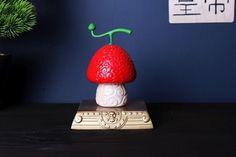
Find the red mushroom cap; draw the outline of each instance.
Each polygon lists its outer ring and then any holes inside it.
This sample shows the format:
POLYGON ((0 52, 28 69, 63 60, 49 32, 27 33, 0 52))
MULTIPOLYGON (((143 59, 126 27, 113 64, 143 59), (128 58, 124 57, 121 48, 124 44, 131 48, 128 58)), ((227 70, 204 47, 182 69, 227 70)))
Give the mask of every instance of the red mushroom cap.
POLYGON ((105 45, 98 50, 92 58, 89 64, 87 72, 87 76, 88 80, 94 83, 115 83, 122 84, 130 82, 136 79, 136 72, 135 67, 131 59, 128 54, 124 49, 117 45, 105 45))

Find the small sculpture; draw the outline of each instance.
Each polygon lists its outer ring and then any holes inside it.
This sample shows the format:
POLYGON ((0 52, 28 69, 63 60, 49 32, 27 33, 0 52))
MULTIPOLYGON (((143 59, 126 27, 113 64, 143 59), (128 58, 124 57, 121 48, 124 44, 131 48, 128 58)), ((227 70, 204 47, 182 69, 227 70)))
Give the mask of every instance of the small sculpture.
POLYGON ((128 34, 131 34, 131 30, 122 28, 118 28, 110 31, 106 33, 99 35, 94 35, 95 25, 91 23, 88 28, 90 30, 93 37, 98 38, 106 36, 109 36, 110 42, 109 44, 102 47, 95 53, 90 62, 87 71, 87 77, 89 81, 99 84, 97 88, 96 95, 96 100, 82 100, 80 104, 79 108, 73 120, 71 127, 72 130, 110 130, 117 129, 121 130, 132 129, 152 129, 153 125, 150 117, 147 110, 145 102, 141 100, 137 101, 138 100, 128 101, 127 103, 127 92, 125 88, 125 83, 135 80, 136 76, 136 72, 135 67, 130 57, 124 49, 117 45, 113 45, 112 36, 115 33, 120 32, 128 34))
POLYGON ((96 103, 103 107, 119 107, 124 106, 127 102, 127 92, 124 84, 132 81, 136 79, 136 71, 133 62, 127 52, 121 47, 113 44, 113 34, 120 32, 128 34, 132 34, 132 31, 128 29, 120 28, 115 29, 103 34, 99 35, 95 35, 93 31, 97 28, 92 22, 88 28, 91 32, 91 35, 96 38, 104 37, 105 36, 109 36, 110 41, 109 44, 102 47, 95 53, 90 62, 88 68, 87 72, 87 76, 88 80, 94 83, 98 84, 96 95, 96 103))

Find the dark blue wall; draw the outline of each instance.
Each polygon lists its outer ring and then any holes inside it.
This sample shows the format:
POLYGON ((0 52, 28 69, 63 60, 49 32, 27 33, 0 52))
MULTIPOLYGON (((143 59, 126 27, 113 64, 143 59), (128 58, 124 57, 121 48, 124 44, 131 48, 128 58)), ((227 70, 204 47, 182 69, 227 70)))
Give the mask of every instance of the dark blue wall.
POLYGON ((86 79, 86 71, 89 60, 97 49, 108 42, 107 38, 101 39, 95 39, 91 37, 87 29, 88 24, 92 22, 96 23, 98 32, 105 32, 111 28, 119 26, 131 28, 134 30, 133 36, 121 35, 115 35, 115 43, 120 45, 126 49, 135 62, 138 76, 136 81, 127 85, 129 93, 131 99, 143 99, 154 102, 236 102, 236 24, 179 24, 171 25, 168 21, 168 0, 101 0, 97 1, 93 0, 70 0, 66 1, 36 0, 31 0, 37 8, 38 16, 38 24, 34 30, 14 40, 1 40, 1 49, 5 52, 12 53, 14 57, 13 62, 19 71, 15 74, 15 78, 21 77, 17 87, 17 93, 21 95, 23 102, 78 102, 82 99, 94 98, 96 85, 89 83, 86 79))

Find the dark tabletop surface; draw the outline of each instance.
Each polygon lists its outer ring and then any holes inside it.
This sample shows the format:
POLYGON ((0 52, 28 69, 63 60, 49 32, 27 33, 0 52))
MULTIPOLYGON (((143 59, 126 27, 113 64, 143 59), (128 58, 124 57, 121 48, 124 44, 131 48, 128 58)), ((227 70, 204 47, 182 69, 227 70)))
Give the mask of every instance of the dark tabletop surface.
POLYGON ((71 131, 70 126, 79 104, 52 104, 30 105, 19 105, 11 106, 0 109, 0 157, 24 157, 28 156, 33 157, 55 157, 102 156, 107 156, 111 157, 118 156, 146 156, 169 157, 236 157, 236 104, 157 104, 151 103, 148 107, 155 129, 151 130, 115 131, 71 131))

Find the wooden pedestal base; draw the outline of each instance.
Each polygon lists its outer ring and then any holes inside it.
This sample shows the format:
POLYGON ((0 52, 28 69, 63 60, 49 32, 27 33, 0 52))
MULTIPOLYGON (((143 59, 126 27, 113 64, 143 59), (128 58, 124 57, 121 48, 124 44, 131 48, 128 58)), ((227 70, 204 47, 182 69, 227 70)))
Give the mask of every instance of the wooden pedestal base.
POLYGON ((117 108, 106 108, 98 106, 94 100, 85 100, 81 102, 81 103, 72 123, 71 129, 74 130, 94 130, 115 129, 152 129, 153 125, 146 108, 146 105, 144 101, 133 101, 129 102, 126 106, 117 108))

